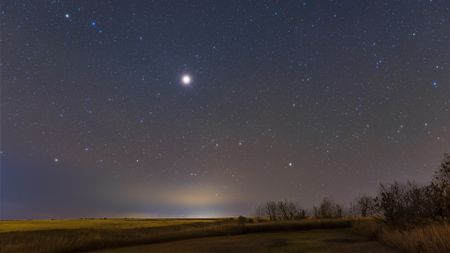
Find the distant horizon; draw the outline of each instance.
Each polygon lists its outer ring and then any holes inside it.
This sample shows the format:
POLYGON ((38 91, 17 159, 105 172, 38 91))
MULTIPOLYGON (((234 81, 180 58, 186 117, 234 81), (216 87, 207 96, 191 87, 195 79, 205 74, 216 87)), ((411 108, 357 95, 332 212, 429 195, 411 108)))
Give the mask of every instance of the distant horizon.
MULTIPOLYGON (((190 219, 203 218, 208 219, 244 216, 255 216, 258 206, 264 205, 267 200, 284 200, 286 199, 294 202, 311 213, 313 206, 317 205, 323 198, 329 198, 335 201, 347 210, 350 204, 357 200, 357 198, 363 195, 374 195, 381 183, 406 182, 408 181, 417 183, 420 185, 426 185, 432 177, 432 174, 430 174, 427 181, 420 182, 410 178, 403 180, 394 180, 376 183, 373 192, 365 192, 357 194, 348 202, 336 200, 332 195, 325 195, 312 202, 311 204, 307 205, 299 199, 293 198, 275 198, 262 200, 256 204, 254 204, 247 202, 242 207, 243 212, 237 213, 225 213, 219 210, 213 211, 201 211, 201 206, 189 205, 183 206, 179 204, 178 209, 183 209, 191 210, 200 207, 199 212, 205 214, 194 214, 198 211, 193 210, 190 215, 182 212, 178 214, 168 215, 162 212, 160 213, 131 212, 119 213, 121 212, 113 213, 110 210, 104 213, 98 212, 88 212, 83 217, 73 213, 76 209, 72 210, 68 209, 62 213, 44 214, 36 214, 35 210, 31 214, 16 215, 14 211, 8 210, 13 214, 5 215, 5 208, 9 208, 4 203, 0 203, 0 220, 41 220, 64 219, 101 219, 105 218, 116 219, 124 218, 137 219, 146 219, 183 218, 190 219)), ((442 155, 437 163, 436 169, 442 159, 442 155)), ((231 204, 227 207, 233 209, 234 205, 231 204)), ((143 204, 147 208, 152 208, 152 206, 143 204)), ((53 204, 58 204, 57 202, 53 204)), ((214 208, 214 206, 209 207, 214 208)))

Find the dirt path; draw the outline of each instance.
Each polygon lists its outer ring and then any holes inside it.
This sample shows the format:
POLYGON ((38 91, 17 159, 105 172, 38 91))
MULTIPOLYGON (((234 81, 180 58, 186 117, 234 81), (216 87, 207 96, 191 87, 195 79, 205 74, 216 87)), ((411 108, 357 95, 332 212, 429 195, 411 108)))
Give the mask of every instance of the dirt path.
POLYGON ((158 253, 215 253, 242 252, 261 253, 275 253, 279 252, 294 253, 361 253, 398 253, 398 251, 386 247, 375 241, 369 241, 363 237, 353 234, 347 229, 330 229, 326 230, 316 230, 297 232, 269 233, 250 234, 242 235, 201 238, 162 243, 144 245, 108 250, 96 251, 96 253, 141 253, 145 252, 158 253))

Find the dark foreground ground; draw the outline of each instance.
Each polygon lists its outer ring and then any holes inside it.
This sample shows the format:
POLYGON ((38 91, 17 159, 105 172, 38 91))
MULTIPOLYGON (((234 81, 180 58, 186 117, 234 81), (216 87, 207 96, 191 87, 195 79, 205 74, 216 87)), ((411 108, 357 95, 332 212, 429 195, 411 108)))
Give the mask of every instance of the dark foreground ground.
POLYGON ((363 237, 351 233, 349 229, 328 229, 326 230, 314 230, 295 232, 262 233, 228 236, 223 236, 181 240, 177 241, 128 247, 98 251, 95 253, 142 253, 146 252, 157 253, 176 253, 180 252, 187 253, 220 253, 239 252, 262 253, 276 253, 280 252, 293 253, 376 253, 394 253, 399 252, 386 247, 375 241, 370 241, 363 237))

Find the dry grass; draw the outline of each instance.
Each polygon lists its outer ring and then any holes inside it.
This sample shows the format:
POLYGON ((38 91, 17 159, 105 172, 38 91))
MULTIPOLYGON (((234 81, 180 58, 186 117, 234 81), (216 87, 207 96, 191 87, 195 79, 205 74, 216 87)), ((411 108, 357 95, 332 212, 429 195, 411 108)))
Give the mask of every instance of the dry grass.
POLYGON ((342 228, 351 226, 351 221, 343 219, 341 220, 306 220, 294 222, 269 222, 250 224, 241 224, 233 220, 217 220, 214 222, 192 222, 187 224, 149 227, 135 226, 130 228, 127 224, 122 228, 118 226, 72 228, 66 229, 61 228, 44 230, 38 230, 34 229, 29 231, 24 230, 4 232, 0 233, 0 252, 5 253, 9 253, 34 252, 38 253, 51 252, 70 252, 100 249, 131 245, 160 242, 191 238, 224 235, 234 235, 250 233, 317 229, 322 228, 342 228))
POLYGON ((88 219, 84 218, 84 219, 39 220, 16 220, 0 221, 0 233, 4 232, 23 231, 50 230, 56 230, 60 229, 64 230, 71 229, 87 229, 91 228, 102 229, 111 229, 120 228, 118 229, 135 228, 160 227, 164 226, 206 222, 216 222, 221 219, 145 219, 134 219, 130 218, 124 219, 116 218, 104 219, 88 219))
POLYGON ((177 220, 123 220, 113 219, 109 220, 80 220, 78 226, 74 220, 62 221, 31 221, 28 227, 25 220, 17 223, 19 228, 14 228, 13 224, 9 223, 7 232, 0 232, 0 252, 4 253, 27 252, 70 252, 135 244, 147 242, 167 240, 179 236, 181 231, 201 231, 207 227, 214 227, 219 226, 225 221, 221 220, 215 220, 208 222, 193 220, 190 221, 186 220, 181 221, 177 220), (64 223, 67 223, 67 228, 64 228, 64 223), (41 223, 39 227, 35 223, 41 223))
POLYGON ((378 240, 380 235, 385 227, 385 225, 381 222, 375 219, 371 218, 361 218, 353 221, 352 228, 352 229, 355 233, 363 235, 373 240, 378 240))
POLYGON ((397 253, 399 252, 374 241, 370 241, 363 237, 351 233, 350 229, 315 229, 317 230, 264 233, 256 233, 239 235, 189 239, 187 240, 181 240, 164 243, 148 244, 136 246, 111 249, 94 252, 97 253, 234 253, 239 252, 262 253, 298 253, 302 252, 315 253, 353 253, 357 252, 362 253, 397 253))
POLYGON ((398 230, 386 229, 380 236, 380 240, 388 245, 395 247, 405 252, 412 253, 441 253, 450 252, 450 225, 446 224, 432 224, 434 225, 429 225, 404 231, 398 230))
POLYGON ((360 220, 354 223, 353 230, 358 233, 363 234, 371 238, 379 240, 385 244, 408 253, 441 253, 450 252, 450 225, 444 223, 427 225, 406 230, 402 230, 390 228, 381 223, 374 220, 367 219, 365 220, 360 220))

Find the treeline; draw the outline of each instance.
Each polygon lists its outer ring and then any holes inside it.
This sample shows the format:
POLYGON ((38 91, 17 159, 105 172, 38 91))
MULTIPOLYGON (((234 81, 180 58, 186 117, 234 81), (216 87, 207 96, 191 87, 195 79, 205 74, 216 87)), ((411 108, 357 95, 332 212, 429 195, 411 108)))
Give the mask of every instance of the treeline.
POLYGON ((397 227, 407 227, 419 225, 427 223, 431 221, 448 221, 450 218, 450 155, 446 154, 439 168, 435 173, 430 183, 426 185, 422 185, 412 182, 402 183, 396 182, 389 184, 381 184, 377 195, 373 197, 371 196, 362 196, 358 201, 357 205, 362 216, 372 216, 380 218, 389 225, 397 227))
POLYGON ((332 199, 328 198, 324 198, 318 206, 314 206, 312 210, 303 209, 290 200, 276 201, 268 201, 263 205, 258 207, 257 213, 258 212, 257 216, 261 217, 265 217, 272 221, 281 221, 296 220, 303 219, 308 217, 313 216, 317 218, 339 218, 344 216, 344 211, 341 205, 335 203, 332 199))
POLYGON ((260 208, 259 212, 264 214, 271 220, 288 220, 301 219, 306 217, 306 211, 296 206, 292 201, 284 200, 282 201, 269 201, 262 207, 258 207, 260 208))
POLYGON ((278 201, 269 201, 258 207, 257 216, 264 217, 270 220, 290 220, 303 219, 309 216, 320 218, 337 218, 345 216, 358 216, 367 217, 369 216, 378 218, 389 225, 402 228, 414 226, 435 221, 448 221, 450 218, 450 155, 446 154, 443 159, 439 168, 434 174, 431 182, 426 185, 422 185, 412 182, 402 183, 396 182, 388 184, 380 184, 378 192, 376 196, 369 196, 365 195, 359 198, 356 202, 345 209, 331 199, 325 197, 320 204, 308 211, 301 208, 293 202, 288 200, 278 201))

